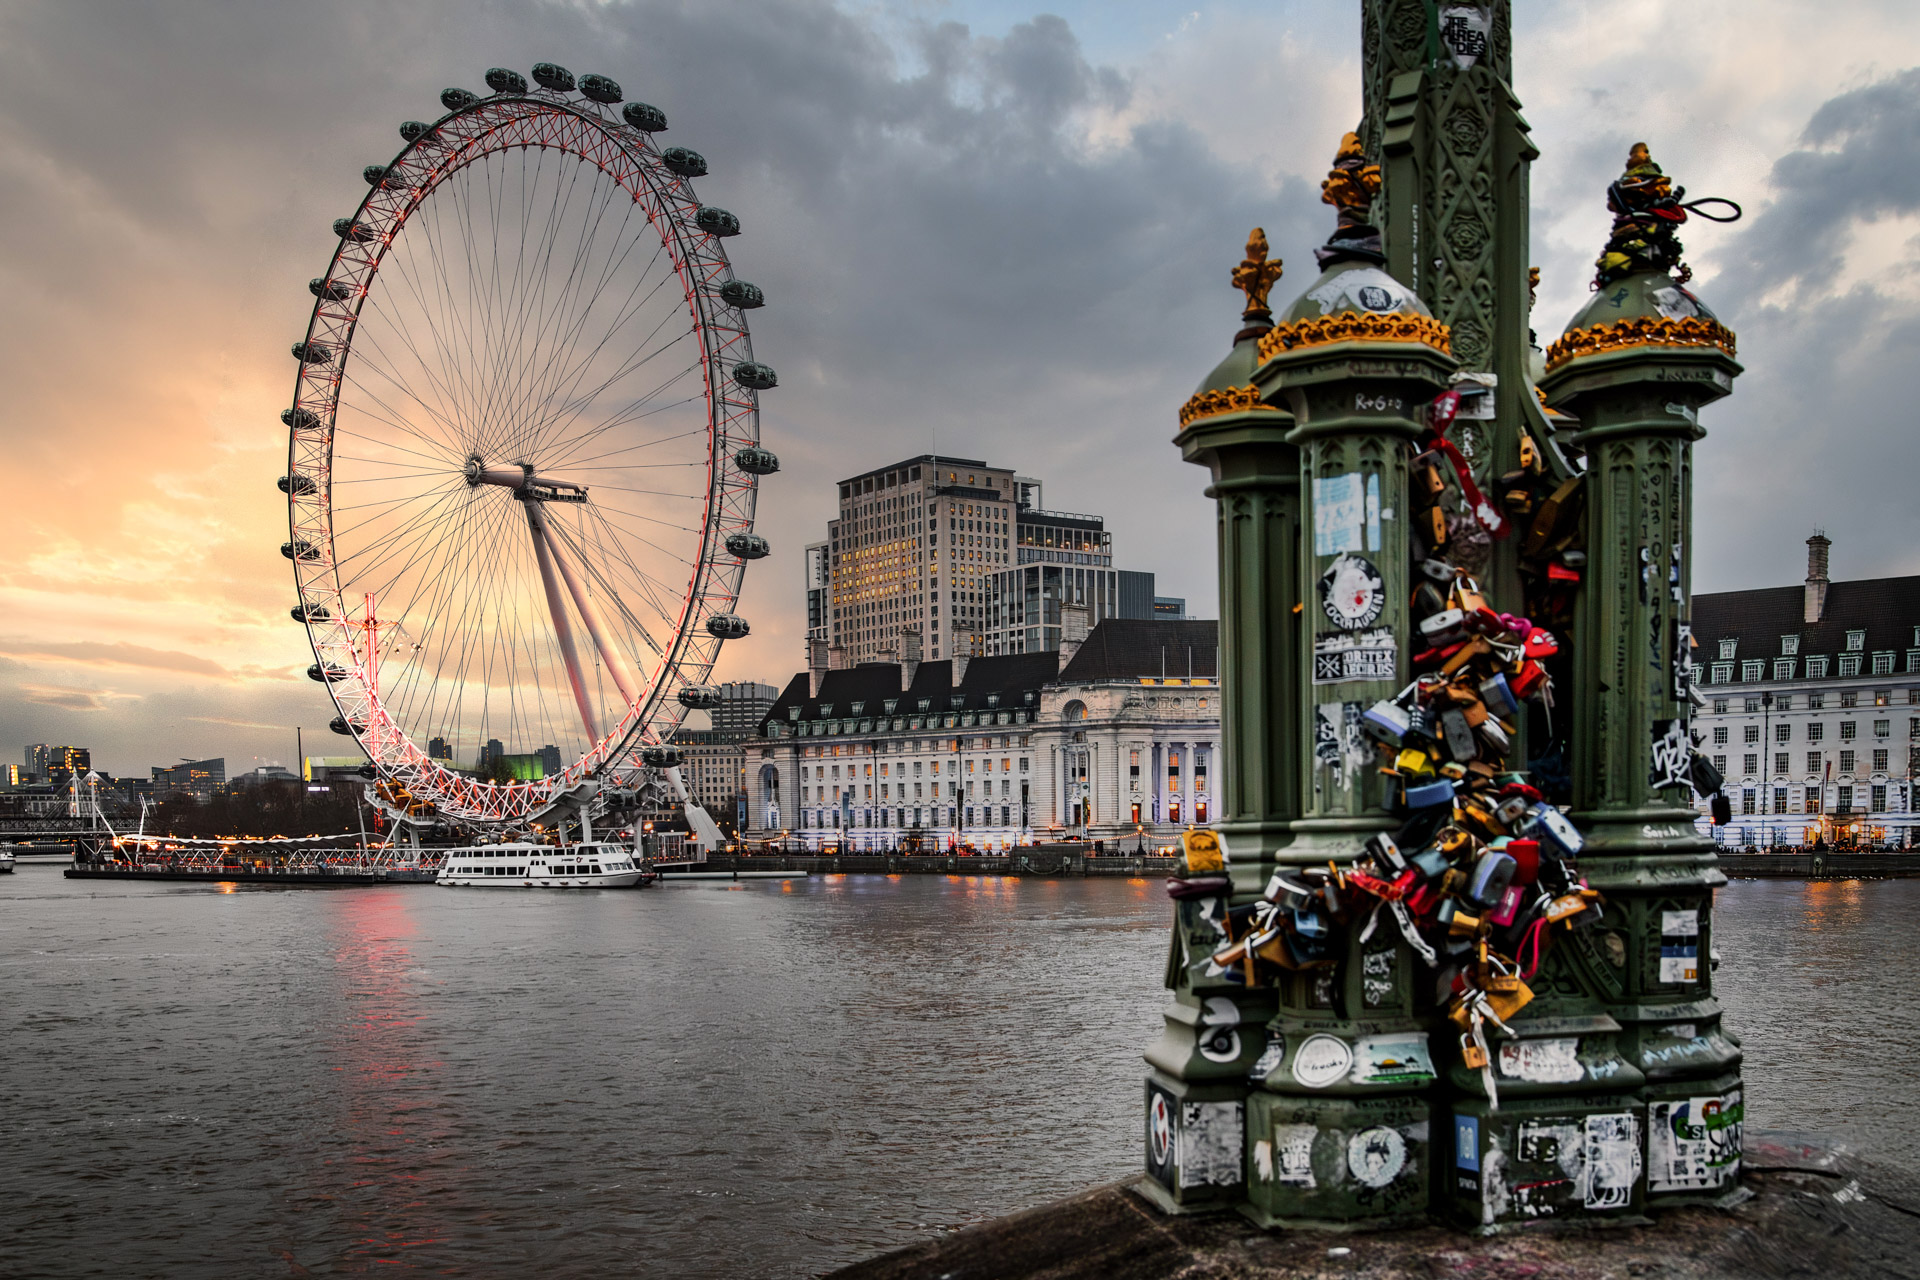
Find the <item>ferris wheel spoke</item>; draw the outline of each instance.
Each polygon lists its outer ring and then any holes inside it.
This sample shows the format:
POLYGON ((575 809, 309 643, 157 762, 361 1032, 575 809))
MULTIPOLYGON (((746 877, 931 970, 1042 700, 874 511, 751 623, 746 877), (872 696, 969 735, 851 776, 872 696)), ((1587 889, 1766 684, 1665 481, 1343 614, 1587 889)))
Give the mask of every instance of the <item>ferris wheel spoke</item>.
MULTIPOLYGON (((555 469, 562 466, 571 467, 583 466, 611 457, 617 457, 644 449, 697 437, 705 437, 710 429, 703 424, 686 431, 633 444, 614 450, 584 458, 563 459, 549 466, 555 469)), ((700 458, 683 463, 649 464, 655 466, 681 465, 704 468, 708 465, 704 453, 700 458)), ((626 467, 603 467, 597 469, 604 471, 630 469, 626 467)))
MULTIPOLYGON (((657 656, 662 655, 662 648, 652 635, 651 630, 636 617, 626 602, 624 593, 607 580, 600 566, 603 560, 581 548, 573 533, 561 526, 562 536, 568 538, 580 561, 601 587, 603 593, 613 600, 616 609, 634 632, 641 636, 645 644, 657 656)), ((643 578, 636 582, 643 594, 649 596, 649 603, 658 608, 657 602, 651 599, 649 585, 643 578)), ((604 552, 605 548, 603 544, 594 549, 604 552)))
MULTIPOLYGON (((654 301, 664 287, 678 279, 671 273, 663 273, 651 289, 641 296, 640 289, 652 275, 666 249, 663 245, 655 249, 652 258, 620 305, 602 337, 568 366, 562 366, 549 391, 535 403, 553 404, 559 398, 560 410, 550 410, 544 417, 528 414, 529 432, 535 439, 526 446, 531 450, 540 446, 539 435, 562 416, 593 363, 612 340, 641 309, 654 301)), ((646 337, 634 345, 638 351, 643 348, 673 316, 669 311, 646 337)), ((591 304, 579 317, 572 336, 577 337, 591 312, 591 304)), ((628 249, 621 254, 621 262, 639 241, 636 236, 628 240, 628 249)), ((614 271, 620 263, 610 261, 602 278, 614 271)))
MULTIPOLYGON (((359 362, 420 407, 428 421, 440 427, 443 435, 436 439, 360 377, 350 372, 343 375, 343 382, 359 391, 381 409, 386 416, 380 420, 419 439, 429 447, 444 451, 449 456, 460 456, 462 443, 457 424, 448 414, 452 392, 437 386, 431 387, 449 405, 440 408, 430 404, 386 363, 388 358, 380 346, 377 336, 371 336, 365 344, 373 349, 362 352, 359 362)), ((432 374, 422 365, 432 383, 432 374)))
MULTIPOLYGON (((583 411, 616 383, 635 373, 685 340, 696 335, 695 331, 689 328, 655 349, 632 357, 601 382, 581 395, 576 386, 570 389, 568 401, 553 407, 540 425, 542 431, 551 426, 563 429, 577 419, 583 411)), ((645 404, 658 394, 701 367, 700 361, 695 360, 644 396, 631 401, 611 419, 574 439, 579 439, 620 424, 622 418, 635 407, 645 404)))
MULTIPOLYGON (((647 402, 643 400, 629 405, 603 422, 585 429, 571 439, 559 443, 545 451, 549 466, 561 465, 574 460, 574 455, 593 441, 625 426, 641 421, 657 412, 665 412, 702 401, 705 393, 703 387, 681 401, 644 412, 634 412, 647 402)), ((669 390, 677 383, 699 372, 700 366, 696 364, 683 369, 650 393, 648 399, 669 390)), ((703 425, 683 435, 707 434, 707 425, 703 425)), ((645 446, 646 442, 639 442, 615 453, 645 446)))

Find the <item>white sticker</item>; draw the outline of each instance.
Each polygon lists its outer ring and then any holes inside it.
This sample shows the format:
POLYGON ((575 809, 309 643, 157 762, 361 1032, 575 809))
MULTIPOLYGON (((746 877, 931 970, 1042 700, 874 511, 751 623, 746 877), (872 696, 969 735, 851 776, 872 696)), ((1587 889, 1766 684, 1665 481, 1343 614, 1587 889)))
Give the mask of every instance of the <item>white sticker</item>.
POLYGON ((1353 1046, 1353 1062, 1350 1078, 1353 1083, 1387 1085, 1424 1083, 1435 1078, 1425 1032, 1361 1037, 1353 1046))
POLYGON ((1283 1063, 1285 1055, 1284 1039, 1276 1038, 1267 1045, 1249 1073, 1249 1078, 1257 1082, 1263 1079, 1283 1063))
POLYGON ((1167 1093, 1154 1092, 1150 1108, 1150 1154, 1155 1166, 1165 1166, 1172 1151, 1173 1137, 1173 1125, 1167 1093))
POLYGON ((1588 1115, 1585 1125, 1585 1165, 1581 1180, 1584 1206, 1591 1211, 1625 1208, 1631 1203, 1633 1189, 1642 1172, 1638 1127, 1635 1115, 1628 1113, 1588 1115))
POLYGON ((1312 1169, 1312 1148, 1318 1131, 1317 1126, 1310 1124, 1275 1125, 1274 1139, 1278 1159, 1273 1179, 1280 1184, 1311 1189, 1317 1186, 1312 1169))
POLYGON ((1698 912, 1694 909, 1662 912, 1661 949, 1659 980, 1664 983, 1684 984, 1698 981, 1698 912))
POLYGON ((1385 604, 1385 585, 1383 576, 1373 563, 1359 554, 1340 553, 1328 566, 1319 579, 1318 588, 1323 614, 1337 627, 1344 631, 1352 631, 1370 626, 1379 618, 1385 604))
POLYGON ((1361 475, 1356 471, 1341 475, 1314 479, 1313 489, 1315 555, 1331 555, 1363 549, 1364 493, 1361 475))
POLYGON ((1413 302, 1413 294, 1385 271, 1375 266, 1363 266, 1340 272, 1307 292, 1306 297, 1320 305, 1322 315, 1342 310, 1360 310, 1374 312, 1387 312, 1402 309, 1413 302))
POLYGON ((1353 1053, 1346 1041, 1327 1034, 1315 1034, 1301 1044, 1295 1054, 1292 1071, 1295 1081, 1309 1088, 1322 1088, 1346 1076, 1353 1064, 1353 1053))
POLYGON ((1396 680, 1398 644, 1391 629, 1383 627, 1347 633, 1329 633, 1317 636, 1314 642, 1312 683, 1321 685, 1353 681, 1392 681, 1396 680))
POLYGON ((1489 372, 1463 371, 1453 374, 1451 381, 1452 387, 1462 393, 1456 416, 1457 420, 1487 421, 1495 419, 1497 375, 1489 372))
POLYGON ((1271 1181, 1273 1176, 1272 1146, 1268 1140, 1263 1139, 1256 1142, 1254 1149, 1254 1159, 1257 1176, 1264 1181, 1271 1181))
POLYGON ((1498 1059, 1499 1072, 1504 1077, 1538 1083, 1568 1083, 1583 1080, 1585 1072, 1577 1058, 1578 1038, 1557 1038, 1505 1042, 1500 1045, 1498 1059))
POLYGON ((1462 69, 1470 68, 1487 53, 1492 20, 1484 4, 1456 4, 1442 5, 1438 17, 1439 34, 1455 67, 1462 69))
POLYGON ((1243 1181, 1243 1125, 1241 1104, 1237 1102, 1209 1103, 1182 1103, 1178 1140, 1179 1148, 1180 1184, 1183 1188, 1205 1185, 1233 1186, 1243 1181))
POLYGON ((1649 1102, 1648 1170, 1650 1192, 1710 1189, 1723 1185, 1738 1172, 1742 1152, 1743 1094, 1736 1089, 1723 1096, 1699 1096, 1677 1101, 1649 1102))
POLYGON ((1407 1142, 1397 1130, 1385 1127, 1375 1127, 1356 1133, 1348 1143, 1348 1164, 1350 1172, 1363 1186, 1374 1189, 1385 1187, 1403 1170, 1407 1162, 1407 1142))
POLYGON ((1691 295, 1684 290, 1672 285, 1651 290, 1649 295, 1661 316, 1667 319, 1676 319, 1693 317, 1699 315, 1699 309, 1691 295))
POLYGON ((1236 1029, 1241 1019, 1239 1011, 1233 1000, 1223 997, 1211 997, 1206 1000, 1197 1031, 1198 1046, 1203 1057, 1217 1063, 1231 1062, 1240 1056, 1241 1044, 1236 1029))

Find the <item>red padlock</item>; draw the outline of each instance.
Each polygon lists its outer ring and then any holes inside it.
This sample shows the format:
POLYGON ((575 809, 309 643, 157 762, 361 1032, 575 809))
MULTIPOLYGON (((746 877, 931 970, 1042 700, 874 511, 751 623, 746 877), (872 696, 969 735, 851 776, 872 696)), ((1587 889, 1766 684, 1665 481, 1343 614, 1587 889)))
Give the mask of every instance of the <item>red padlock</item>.
POLYGON ((1516 672, 1510 674, 1508 678, 1509 685, 1515 697, 1523 701, 1531 699, 1546 684, 1548 677, 1546 671, 1538 662, 1529 659, 1523 661, 1516 672))
POLYGON ((1523 646, 1523 653, 1526 658, 1540 660, 1552 656, 1558 652, 1557 640, 1551 632, 1540 628, 1532 628, 1527 634, 1523 646))
POLYGON ((1540 857, 1538 840, 1529 839, 1513 839, 1501 848, 1514 859, 1516 866, 1512 879, 1512 883, 1521 885, 1532 884, 1537 880, 1540 857))

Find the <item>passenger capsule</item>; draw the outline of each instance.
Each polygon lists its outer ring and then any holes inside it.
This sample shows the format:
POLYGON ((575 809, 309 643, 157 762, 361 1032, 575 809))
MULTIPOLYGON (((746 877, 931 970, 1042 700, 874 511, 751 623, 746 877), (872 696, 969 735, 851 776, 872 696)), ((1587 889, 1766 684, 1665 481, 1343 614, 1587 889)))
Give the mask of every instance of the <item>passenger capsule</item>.
POLYGON ((741 232, 741 225, 737 216, 726 210, 715 206, 702 206, 695 215, 695 223, 703 232, 720 237, 727 237, 737 235, 741 232))
POLYGON ((479 96, 470 91, 455 86, 443 90, 439 96, 442 105, 449 111, 459 111, 471 106, 479 101, 479 96))
POLYGON ((319 278, 309 280, 308 290, 316 297, 341 302, 351 296, 352 290, 348 285, 319 278))
POLYGON ((371 228, 350 218, 343 218, 334 220, 332 227, 334 234, 341 239, 361 243, 370 242, 378 238, 378 233, 371 228))
POLYGON ((777 374, 771 366, 751 361, 742 361, 733 368, 733 376, 736 382, 743 387, 757 391, 771 389, 777 386, 777 374))
POLYGON ((306 495, 315 492, 316 486, 310 477, 299 473, 281 476, 278 480, 277 485, 281 492, 296 495, 306 495))
POLYGON ((734 455, 735 464, 744 472, 755 475, 770 475, 779 471, 779 461, 777 455, 763 447, 755 445, 744 448, 734 455))
POLYGON ((331 683, 346 679, 349 674, 346 669, 336 664, 326 664, 314 663, 307 668, 307 674, 309 678, 317 682, 331 683))
POLYGON ((663 111, 649 104, 638 102, 629 102, 622 108, 622 115, 628 125, 643 132, 651 133, 665 131, 668 127, 667 119, 663 111))
POLYGON ((364 723, 358 724, 351 724, 343 717, 335 717, 329 723, 329 728, 338 735, 351 736, 365 732, 366 727, 364 723))
POLYGON ((688 686, 682 688, 677 695, 681 705, 693 709, 709 709, 719 706, 722 700, 719 690, 710 686, 688 686))
POLYGON ((735 533, 728 536, 725 541, 726 548, 729 553, 743 560, 756 560, 770 555, 770 545, 764 537, 749 533, 735 533))
POLYGON ((329 611, 322 606, 315 604, 307 604, 296 607, 290 611, 292 617, 296 622, 309 623, 325 622, 330 620, 331 616, 329 611))
POLYGON ((733 640, 745 638, 750 632, 750 626, 745 619, 733 614, 717 614, 707 619, 706 628, 709 633, 722 640, 733 640))
POLYGON ((389 171, 389 166, 383 165, 370 165, 363 168, 362 175, 363 179, 369 186, 378 187, 384 183, 389 171))
POLYGON ((295 358, 307 364, 325 364, 331 359, 331 351, 323 345, 308 343, 295 343, 291 349, 295 358))
POLYGON ((377 772, 371 764, 360 766, 356 771, 356 775, 365 780, 372 781, 377 777, 377 772))
POLYGON ((611 78, 594 74, 589 74, 580 78, 578 85, 579 92, 590 100, 606 105, 618 104, 624 96, 620 85, 611 78))
POLYGON ((678 749, 668 746, 650 746, 642 749, 640 753, 643 763, 656 768, 676 768, 682 763, 682 754, 678 749))
POLYGON ((310 543, 303 540, 295 540, 283 544, 281 548, 282 555, 290 560, 297 559, 304 562, 310 562, 319 559, 319 551, 310 543))
POLYGON ((699 177, 708 174, 707 162, 700 153, 684 147, 670 147, 663 150, 661 154, 662 161, 670 171, 684 177, 699 177))
POLYGON ((318 416, 303 408, 295 407, 281 411, 280 417, 284 424, 295 430, 311 429, 321 425, 318 416))
POLYGON ((485 74, 485 80, 489 87, 497 93, 525 94, 528 90, 528 84, 525 78, 514 70, 495 67, 488 70, 485 74))
POLYGON ((399 127, 399 132, 405 142, 411 143, 416 141, 425 135, 430 131, 430 126, 424 122, 416 121, 405 121, 399 127))
POLYGON ((743 310, 756 309, 764 305, 764 295, 758 287, 746 281, 736 279, 727 281, 719 289, 719 296, 730 305, 743 310))
POLYGON ((534 80, 546 89, 557 92, 569 92, 575 88, 575 80, 572 74, 565 68, 552 63, 542 62, 534 65, 531 72, 534 80))

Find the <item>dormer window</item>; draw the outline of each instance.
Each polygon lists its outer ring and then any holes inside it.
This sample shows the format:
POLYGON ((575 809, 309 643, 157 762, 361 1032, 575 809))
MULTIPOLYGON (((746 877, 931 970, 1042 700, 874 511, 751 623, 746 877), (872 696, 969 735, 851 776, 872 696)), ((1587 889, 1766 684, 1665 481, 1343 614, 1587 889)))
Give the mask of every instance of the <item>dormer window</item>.
POLYGON ((1846 651, 1851 652, 1863 652, 1866 634, 1864 630, 1851 630, 1846 633, 1846 651))
POLYGON ((1780 656, 1794 656, 1798 654, 1799 635, 1781 635, 1780 642, 1780 656))
POLYGON ((791 721, 797 721, 800 717, 802 709, 799 705, 795 705, 788 708, 788 719, 791 721))
POLYGON ((927 698, 922 698, 917 701, 917 711, 925 712, 931 709, 931 699, 927 698))
POLYGON ((850 704, 850 715, 855 716, 859 716, 862 712, 865 705, 863 701, 855 701, 850 704))
POLYGON ((999 695, 996 693, 987 696, 986 703, 987 708, 992 709, 997 708, 999 704, 999 695))
POLYGON ((883 703, 884 712, 888 715, 892 715, 896 711, 898 703, 898 699, 885 699, 883 703))
POLYGON ((1719 658, 1723 660, 1731 660, 1736 656, 1737 642, 1737 639, 1723 639, 1719 641, 1719 658))
POLYGON ((818 713, 821 718, 831 718, 834 714, 834 708, 835 704, 828 702, 822 702, 818 704, 818 713))

